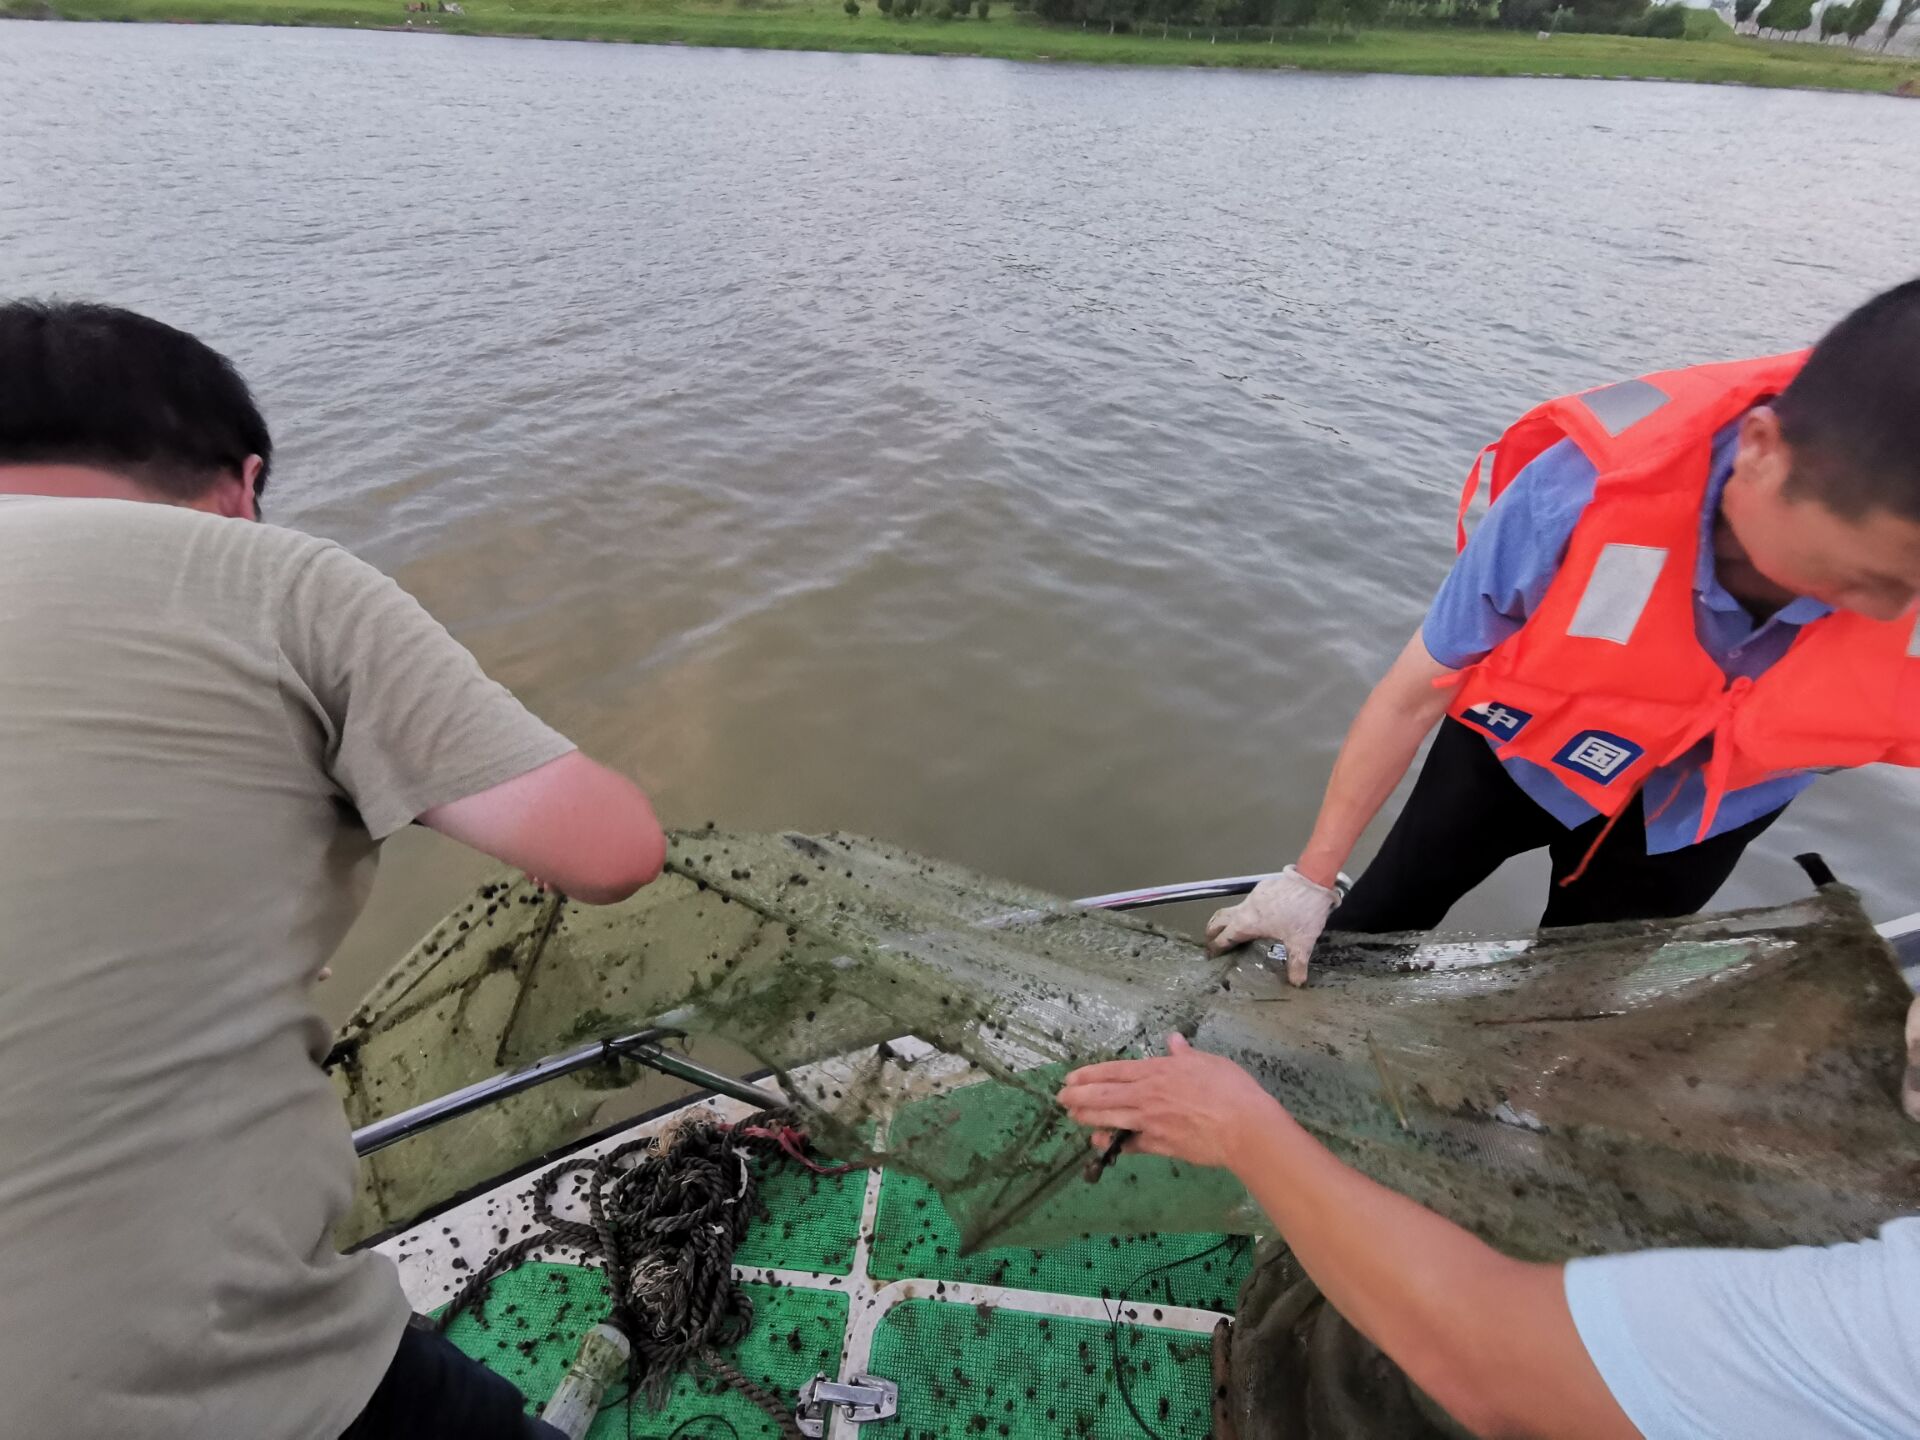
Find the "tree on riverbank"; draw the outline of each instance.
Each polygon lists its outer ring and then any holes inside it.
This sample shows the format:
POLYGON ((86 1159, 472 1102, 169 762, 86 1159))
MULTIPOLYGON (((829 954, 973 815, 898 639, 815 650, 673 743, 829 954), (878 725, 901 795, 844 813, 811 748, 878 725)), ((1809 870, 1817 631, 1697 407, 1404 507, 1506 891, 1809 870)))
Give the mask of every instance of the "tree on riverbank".
POLYGON ((1675 0, 1675 3, 1658 4, 1648 11, 1635 32, 1650 38, 1669 39, 1685 39, 1687 32, 1687 6, 1683 0, 1675 0))
POLYGON ((1920 7, 1920 0, 1900 0, 1881 40, 1879 48, 1883 50, 1887 49, 1901 29, 1920 7))
POLYGON ((1385 21, 1419 25, 1452 25, 1479 29, 1491 23, 1510 29, 1648 35, 1681 38, 1685 33, 1685 14, 1676 6, 1649 7, 1649 0, 1023 0, 1016 0, 1016 8, 1027 8, 1041 20, 1116 33, 1142 32, 1161 36, 1275 40, 1283 33, 1311 30, 1349 32, 1385 21))
POLYGON ((1848 6, 1844 32, 1849 46, 1854 45, 1877 24, 1885 8, 1885 0, 1855 0, 1848 6))
MULTIPOLYGON (((1682 39, 1687 35, 1687 14, 1683 3, 1660 3, 1649 8, 1648 0, 1498 0, 1497 24, 1515 30, 1627 35, 1659 38, 1682 39)), ((1761 0, 1735 0, 1749 5, 1749 12, 1761 0)))
POLYGON ((1763 31, 1772 31, 1784 36, 1805 31, 1813 22, 1813 0, 1769 0, 1756 18, 1757 27, 1763 31))

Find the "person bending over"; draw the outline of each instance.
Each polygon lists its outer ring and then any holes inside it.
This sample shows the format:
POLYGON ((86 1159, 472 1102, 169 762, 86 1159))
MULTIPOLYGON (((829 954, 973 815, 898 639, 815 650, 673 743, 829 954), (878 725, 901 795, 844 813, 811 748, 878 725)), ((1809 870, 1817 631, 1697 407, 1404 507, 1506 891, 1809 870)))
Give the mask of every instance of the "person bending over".
POLYGON ((1550 926, 1681 916, 1706 906, 1743 852, 1822 771, 1876 763, 1920 764, 1920 638, 1913 609, 1920 592, 1920 279, 1869 299, 1808 352, 1667 371, 1546 402, 1515 423, 1492 449, 1491 506, 1451 569, 1421 626, 1361 708, 1348 731, 1312 832, 1295 862, 1208 923, 1216 949, 1268 938, 1286 944, 1290 979, 1302 984, 1322 928, 1372 933, 1428 929, 1513 854, 1546 848, 1554 875, 1541 923, 1550 926), (1335 877, 1435 726, 1439 729, 1404 810, 1343 904, 1335 877))
POLYGON ((413 1328, 393 1264, 375 1253, 337 1254, 332 1233, 354 1198, 356 1165, 346 1118, 321 1067, 330 1033, 309 1002, 310 986, 364 903, 383 839, 416 820, 592 903, 616 902, 657 875, 665 841, 644 794, 531 715, 395 583, 334 544, 256 521, 273 454, 267 427, 235 369, 195 337, 121 309, 21 302, 0 306, 0 1160, 0 1381, 11 1435, 270 1440, 458 1436, 470 1440, 558 1433, 524 1416, 519 1393, 435 1337, 413 1328))

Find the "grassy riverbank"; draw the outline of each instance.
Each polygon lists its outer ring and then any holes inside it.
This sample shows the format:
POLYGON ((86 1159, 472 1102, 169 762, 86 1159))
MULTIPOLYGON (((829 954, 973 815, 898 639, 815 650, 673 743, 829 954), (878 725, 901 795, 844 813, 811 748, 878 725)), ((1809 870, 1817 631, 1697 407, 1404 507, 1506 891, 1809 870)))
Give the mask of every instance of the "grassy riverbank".
POLYGON ((888 19, 868 0, 857 18, 843 14, 839 0, 462 0, 466 14, 408 14, 403 0, 0 0, 0 13, 38 14, 67 19, 406 28, 448 33, 789 49, 990 56, 1006 59, 1494 76, 1537 74, 1657 79, 1870 91, 1920 90, 1920 61, 1807 43, 1765 42, 1735 35, 1704 12, 1697 20, 1698 39, 1672 40, 1561 34, 1544 41, 1527 32, 1380 28, 1353 35, 1283 34, 1273 42, 1255 31, 1235 40, 1233 32, 1114 35, 1038 23, 999 0, 989 20, 888 19))

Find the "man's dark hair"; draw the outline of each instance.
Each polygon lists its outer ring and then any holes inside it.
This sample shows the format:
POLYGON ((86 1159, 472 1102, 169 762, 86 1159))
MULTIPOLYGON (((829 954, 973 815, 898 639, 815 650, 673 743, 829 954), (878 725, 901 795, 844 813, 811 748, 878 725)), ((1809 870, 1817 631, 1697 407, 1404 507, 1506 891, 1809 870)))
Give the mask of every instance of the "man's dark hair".
POLYGON ((272 451, 269 431, 245 383, 228 360, 191 335, 126 309, 96 304, 24 300, 0 304, 0 464, 72 464, 118 473, 165 498, 191 501, 205 494, 222 474, 239 474, 248 455, 258 455, 263 463, 257 489, 264 489, 272 451))
POLYGON ((1788 493, 1810 496, 1851 520, 1882 507, 1908 519, 1920 520, 1920 278, 1873 297, 1842 320, 1818 343, 1801 371, 1772 405, 1795 457, 1788 493))

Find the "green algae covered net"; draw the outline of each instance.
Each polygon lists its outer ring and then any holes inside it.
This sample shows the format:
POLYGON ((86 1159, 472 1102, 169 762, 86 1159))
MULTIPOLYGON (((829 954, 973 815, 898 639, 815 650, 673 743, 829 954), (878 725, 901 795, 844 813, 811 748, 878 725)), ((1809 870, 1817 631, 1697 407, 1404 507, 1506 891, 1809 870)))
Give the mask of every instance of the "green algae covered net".
MULTIPOLYGON (((1148 1050, 1175 1028, 1246 1065, 1311 1129, 1351 1163, 1519 1255, 1540 1258, 1667 1244, 1773 1245, 1856 1237, 1920 1203, 1920 1132, 1898 1110, 1906 986, 1849 892, 1836 885, 1782 908, 1501 940, 1329 939, 1310 987, 1294 992, 1243 958, 1212 959, 1190 939, 859 838, 704 831, 676 836, 667 876, 619 907, 575 906, 518 882, 489 885, 433 932, 375 989, 340 1034, 336 1079, 356 1125, 588 1040, 664 1023, 774 1072, 825 1152, 914 1174, 941 1195, 963 1247, 1046 1244, 1090 1233, 1249 1233, 1260 1223, 1246 1196, 1225 1176, 1132 1156, 1089 1185, 1086 1141, 1051 1101, 1061 1075, 1075 1064, 1148 1050)), ((628 1076, 593 1072, 535 1089, 369 1157, 351 1238, 392 1227, 607 1124, 628 1076)))

